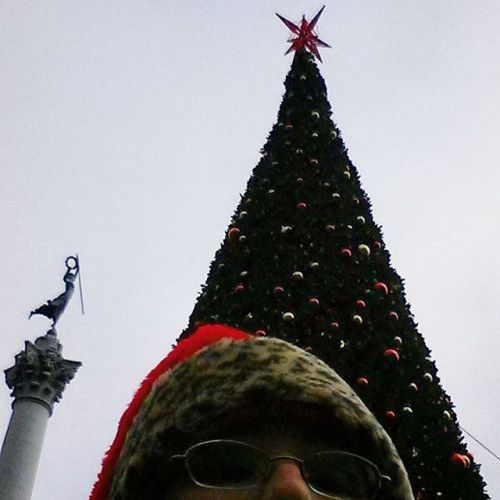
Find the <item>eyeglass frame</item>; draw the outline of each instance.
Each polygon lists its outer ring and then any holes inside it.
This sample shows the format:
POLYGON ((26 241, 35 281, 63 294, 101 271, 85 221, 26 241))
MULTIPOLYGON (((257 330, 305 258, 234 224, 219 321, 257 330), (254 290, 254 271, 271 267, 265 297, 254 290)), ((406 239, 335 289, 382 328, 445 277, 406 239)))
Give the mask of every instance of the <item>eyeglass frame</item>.
MULTIPOLYGON (((244 442, 230 439, 214 439, 197 443, 187 448, 184 454, 180 454, 172 455, 169 459, 169 463, 176 459, 183 459, 190 478, 197 486, 203 487, 209 489, 232 490, 241 490, 250 488, 260 484, 258 482, 242 486, 215 486, 206 484, 199 482, 193 475, 189 463, 188 456, 189 452, 197 447, 210 443, 219 443, 219 442, 240 444, 257 451, 267 457, 268 461, 268 468, 266 472, 260 480, 266 479, 271 471, 273 462, 277 460, 290 460, 298 464, 302 478, 310 490, 327 498, 336 498, 313 487, 309 482, 303 468, 305 461, 308 457, 303 460, 289 455, 280 455, 273 457, 270 456, 264 451, 259 448, 244 442)), ((309 456, 325 453, 330 453, 343 456, 354 457, 370 465, 378 475, 378 486, 374 494, 369 500, 374 500, 385 482, 392 483, 392 477, 382 474, 378 466, 369 460, 357 454, 343 451, 333 450, 327 450, 313 453, 309 456)))

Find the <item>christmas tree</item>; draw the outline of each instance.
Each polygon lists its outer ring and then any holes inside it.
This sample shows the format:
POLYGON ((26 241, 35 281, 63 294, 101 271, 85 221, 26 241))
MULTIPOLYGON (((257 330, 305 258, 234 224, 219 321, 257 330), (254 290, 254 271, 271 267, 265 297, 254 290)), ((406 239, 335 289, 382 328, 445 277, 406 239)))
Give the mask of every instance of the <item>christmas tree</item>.
POLYGON ((328 363, 354 388, 390 434, 404 461, 417 499, 474 500, 487 498, 478 466, 467 451, 451 401, 441 386, 435 365, 414 320, 405 297, 403 282, 391 265, 389 253, 384 244, 380 227, 374 222, 368 197, 361 187, 357 169, 351 162, 337 126, 332 122, 326 87, 313 57, 319 58, 317 46, 328 46, 312 32, 321 11, 309 24, 304 18, 298 26, 280 17, 297 37, 290 39, 295 56, 285 83, 285 92, 277 119, 230 224, 225 238, 212 263, 206 284, 203 288, 182 338, 188 337, 196 326, 209 322, 225 323, 256 334, 279 337, 307 349, 328 363))

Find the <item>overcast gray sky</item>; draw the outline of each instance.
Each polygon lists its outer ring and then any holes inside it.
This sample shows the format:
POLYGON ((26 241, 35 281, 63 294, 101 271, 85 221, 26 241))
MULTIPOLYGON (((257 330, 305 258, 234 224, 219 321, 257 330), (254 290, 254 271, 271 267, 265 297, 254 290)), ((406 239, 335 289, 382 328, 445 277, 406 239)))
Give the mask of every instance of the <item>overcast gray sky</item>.
MULTIPOLYGON (((184 326, 238 201, 276 117, 292 56, 285 57, 287 30, 274 15, 276 11, 293 20, 314 15, 324 2, 287 0, 217 1, 3 0, 0 4, 0 291, 0 369, 9 368, 26 339, 33 340, 47 329, 49 321, 39 316, 27 321, 28 311, 62 291, 63 261, 68 254, 80 253, 86 315, 80 314, 77 294, 58 327, 66 358, 84 362, 50 420, 34 494, 34 500, 78 500, 87 498, 104 453, 114 436, 119 418, 143 376, 168 352, 172 343, 184 326)), ((394 267, 405 280, 408 302, 438 366, 443 386, 454 401, 461 425, 499 453, 500 257, 500 170, 500 3, 496 0, 469 1, 463 0, 341 0, 328 2, 319 25, 320 37, 334 46, 323 50, 323 71, 334 116, 373 205, 374 218, 381 224, 394 267)), ((500 498, 500 464, 467 437, 494 499, 500 498)), ((8 389, 0 386, 0 437, 5 431, 10 413, 8 389)))

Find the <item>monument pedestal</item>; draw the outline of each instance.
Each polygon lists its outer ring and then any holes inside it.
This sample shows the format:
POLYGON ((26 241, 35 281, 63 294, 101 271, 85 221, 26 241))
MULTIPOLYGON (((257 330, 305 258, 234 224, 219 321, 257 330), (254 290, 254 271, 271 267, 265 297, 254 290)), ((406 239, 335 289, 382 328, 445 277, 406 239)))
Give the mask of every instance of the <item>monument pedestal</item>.
POLYGON ((66 386, 82 364, 76 361, 65 360, 62 356, 62 347, 57 338, 55 329, 50 329, 46 335, 37 339, 34 344, 26 340, 24 351, 15 356, 15 365, 5 371, 7 385, 11 388, 14 399, 11 418, 0 454, 0 499, 11 500, 30 500, 31 497, 48 421, 53 411, 54 404, 59 401, 66 386))

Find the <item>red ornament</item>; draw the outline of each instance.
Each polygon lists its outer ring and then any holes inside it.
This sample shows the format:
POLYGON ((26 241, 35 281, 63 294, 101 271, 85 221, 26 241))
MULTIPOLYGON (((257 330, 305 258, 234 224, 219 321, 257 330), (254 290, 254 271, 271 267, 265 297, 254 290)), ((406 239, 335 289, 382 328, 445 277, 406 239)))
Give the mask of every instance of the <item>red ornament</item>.
POLYGON ((338 329, 340 325, 339 324, 338 322, 332 322, 330 325, 330 327, 334 329, 338 329))
POLYGON ((238 237, 240 233, 240 229, 236 227, 232 227, 228 232, 229 238, 234 240, 235 239, 238 237))
POLYGON ((459 453, 453 453, 451 457, 451 462, 455 464, 464 468, 467 468, 470 464, 468 457, 459 453))
POLYGON ((290 29, 293 35, 289 38, 288 43, 292 44, 285 54, 285 55, 293 51, 297 51, 306 48, 320 61, 322 61, 317 46, 331 48, 330 45, 319 39, 316 33, 314 33, 314 29, 325 7, 324 5, 313 19, 308 22, 303 15, 299 25, 297 25, 276 13, 277 17, 290 29))
POLYGON ((335 230, 335 225, 331 224, 329 224, 326 226, 326 230, 329 232, 334 232, 335 230))
POLYGON ((395 412, 391 410, 387 410, 389 411, 386 411, 386 415, 387 419, 392 420, 394 420, 396 416, 395 412))
POLYGON ((399 317, 397 313, 398 312, 392 311, 390 312, 389 313, 389 318, 393 319, 391 320, 396 320, 396 322, 399 318, 399 317))
POLYGON ((315 158, 310 158, 309 160, 309 164, 313 166, 318 166, 319 163, 317 159, 315 158))
POLYGON ((366 308, 366 304, 365 301, 361 300, 357 300, 356 302, 356 306, 359 308, 366 308))
POLYGON ((395 360, 398 361, 400 360, 400 356, 398 351, 396 349, 388 348, 383 352, 384 357, 390 358, 395 360))
POLYGON ((260 329, 255 332, 255 335, 259 337, 266 336, 267 334, 265 330, 260 329))
POLYGON ((297 207, 299 210, 303 210, 307 208, 307 204, 303 202, 299 202, 297 205, 297 207))
POLYGON ((273 290, 274 293, 276 294, 280 294, 284 292, 284 288, 280 286, 276 286, 273 290))
POLYGON ((374 241, 373 244, 374 249, 379 250, 382 248, 382 244, 378 241, 374 241))
POLYGON ((341 251, 342 255, 346 256, 347 257, 351 257, 352 255, 352 254, 351 250, 347 248, 343 248, 341 251))
POLYGON ((418 392, 418 387, 416 383, 413 382, 409 384, 409 387, 412 391, 417 392, 418 392))
POLYGON ((365 377, 361 377, 357 379, 356 384, 361 386, 365 386, 369 384, 369 382, 367 378, 365 377))
POLYGON ((309 299, 309 304, 312 306, 319 306, 320 302, 317 298, 313 297, 314 298, 309 299))
POLYGON ((374 288, 379 291, 383 292, 384 295, 386 295, 389 293, 389 289, 387 285, 383 282, 377 282, 376 284, 375 282, 374 288))
POLYGON ((244 289, 244 285, 243 284, 239 284, 235 286, 233 291, 234 291, 235 294, 241 293, 244 289))

